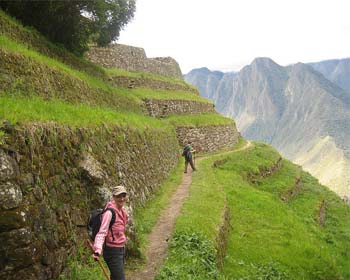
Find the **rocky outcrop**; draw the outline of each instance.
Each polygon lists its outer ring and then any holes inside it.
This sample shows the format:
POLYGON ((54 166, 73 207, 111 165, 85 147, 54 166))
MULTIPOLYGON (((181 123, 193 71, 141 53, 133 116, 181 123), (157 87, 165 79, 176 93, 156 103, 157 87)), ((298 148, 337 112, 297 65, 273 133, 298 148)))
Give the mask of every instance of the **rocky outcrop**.
POLYGON ((113 44, 105 48, 97 47, 93 47, 86 53, 86 57, 91 61, 107 68, 112 68, 123 69, 129 71, 151 73, 180 79, 183 80, 181 70, 177 62, 172 57, 147 58, 145 51, 141 48, 119 44, 113 44))
MULTIPOLYGON (((144 204, 153 194, 178 161, 179 147, 174 131, 147 128, 142 132, 134 129, 106 126, 91 128, 76 128, 49 123, 41 124, 16 126, 4 125, 5 136, 0 147, 0 271, 0 279, 47 279, 58 278, 65 264, 68 255, 74 253, 77 246, 85 240, 87 216, 91 209, 101 207, 110 196, 110 187, 116 184, 125 184, 131 197, 128 203, 130 212, 135 206, 144 204)), ((137 246, 133 246, 137 241, 135 234, 129 234, 133 239, 130 244, 129 254, 137 254, 137 246)))

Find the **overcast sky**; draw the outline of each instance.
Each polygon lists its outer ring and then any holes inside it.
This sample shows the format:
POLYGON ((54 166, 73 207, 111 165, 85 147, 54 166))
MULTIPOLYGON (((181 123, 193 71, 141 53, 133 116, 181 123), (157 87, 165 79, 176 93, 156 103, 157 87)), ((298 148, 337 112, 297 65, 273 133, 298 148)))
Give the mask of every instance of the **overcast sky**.
POLYGON ((279 64, 284 65, 299 62, 312 62, 329 59, 350 57, 350 0, 137 0, 137 6, 134 19, 127 25, 121 33, 118 43, 141 47, 145 49, 147 57, 170 56, 177 60, 184 75, 194 68, 207 67, 212 70, 231 71, 238 71, 257 57, 269 57, 279 64))

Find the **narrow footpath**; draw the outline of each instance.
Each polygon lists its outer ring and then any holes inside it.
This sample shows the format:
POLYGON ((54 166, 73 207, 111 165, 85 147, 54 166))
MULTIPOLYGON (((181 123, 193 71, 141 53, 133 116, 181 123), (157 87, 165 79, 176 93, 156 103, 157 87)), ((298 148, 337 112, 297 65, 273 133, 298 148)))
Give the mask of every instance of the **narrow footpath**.
POLYGON ((148 238, 149 240, 148 247, 145 252, 146 260, 146 264, 144 265, 142 270, 136 271, 126 277, 131 280, 150 280, 154 279, 158 269, 162 264, 166 256, 168 245, 168 241, 170 238, 175 224, 175 220, 179 213, 183 203, 188 194, 188 191, 192 181, 192 172, 183 173, 182 182, 178 188, 172 196, 168 207, 162 211, 158 220, 148 238))
MULTIPOLYGON (((140 270, 134 271, 127 275, 127 279, 134 280, 153 280, 159 269, 162 265, 167 253, 168 245, 168 241, 172 234, 176 218, 179 214, 184 201, 188 195, 190 186, 192 182, 192 174, 190 166, 189 168, 189 172, 183 174, 182 181, 181 183, 170 199, 168 207, 162 211, 158 220, 152 231, 148 237, 148 246, 145 253, 146 261, 145 265, 140 270)), ((223 154, 227 154, 244 150, 252 146, 251 142, 247 141, 245 145, 237 150, 233 150, 222 153, 223 154)), ((208 157, 206 156, 197 159, 200 160, 208 157)))

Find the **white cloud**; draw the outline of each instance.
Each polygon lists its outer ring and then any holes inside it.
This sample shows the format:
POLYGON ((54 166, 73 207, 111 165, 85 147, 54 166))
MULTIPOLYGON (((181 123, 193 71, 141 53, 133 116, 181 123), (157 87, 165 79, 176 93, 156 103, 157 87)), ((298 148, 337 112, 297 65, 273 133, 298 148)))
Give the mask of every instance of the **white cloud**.
POLYGON ((170 56, 178 61, 183 72, 187 73, 191 69, 205 66, 213 70, 238 70, 243 66, 251 62, 255 57, 266 56, 283 65, 298 62, 308 62, 336 58, 349 57, 350 43, 350 26, 347 13, 350 9, 350 1, 346 0, 218 0, 137 0, 137 8, 134 20, 122 32, 118 42, 144 48, 148 57, 163 56, 170 56))

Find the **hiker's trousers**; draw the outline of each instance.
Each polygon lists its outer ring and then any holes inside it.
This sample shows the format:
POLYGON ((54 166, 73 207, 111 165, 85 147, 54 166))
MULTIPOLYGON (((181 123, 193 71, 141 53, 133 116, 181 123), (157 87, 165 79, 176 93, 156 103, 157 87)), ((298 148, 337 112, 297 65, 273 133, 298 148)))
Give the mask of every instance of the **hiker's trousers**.
POLYGON ((105 246, 103 252, 103 256, 107 264, 110 271, 110 279, 113 280, 125 280, 124 267, 124 262, 125 248, 123 247, 111 247, 105 246))
POLYGON ((188 164, 190 164, 190 165, 192 169, 192 170, 196 170, 194 165, 192 157, 188 159, 186 157, 185 160, 185 172, 187 172, 188 164))

